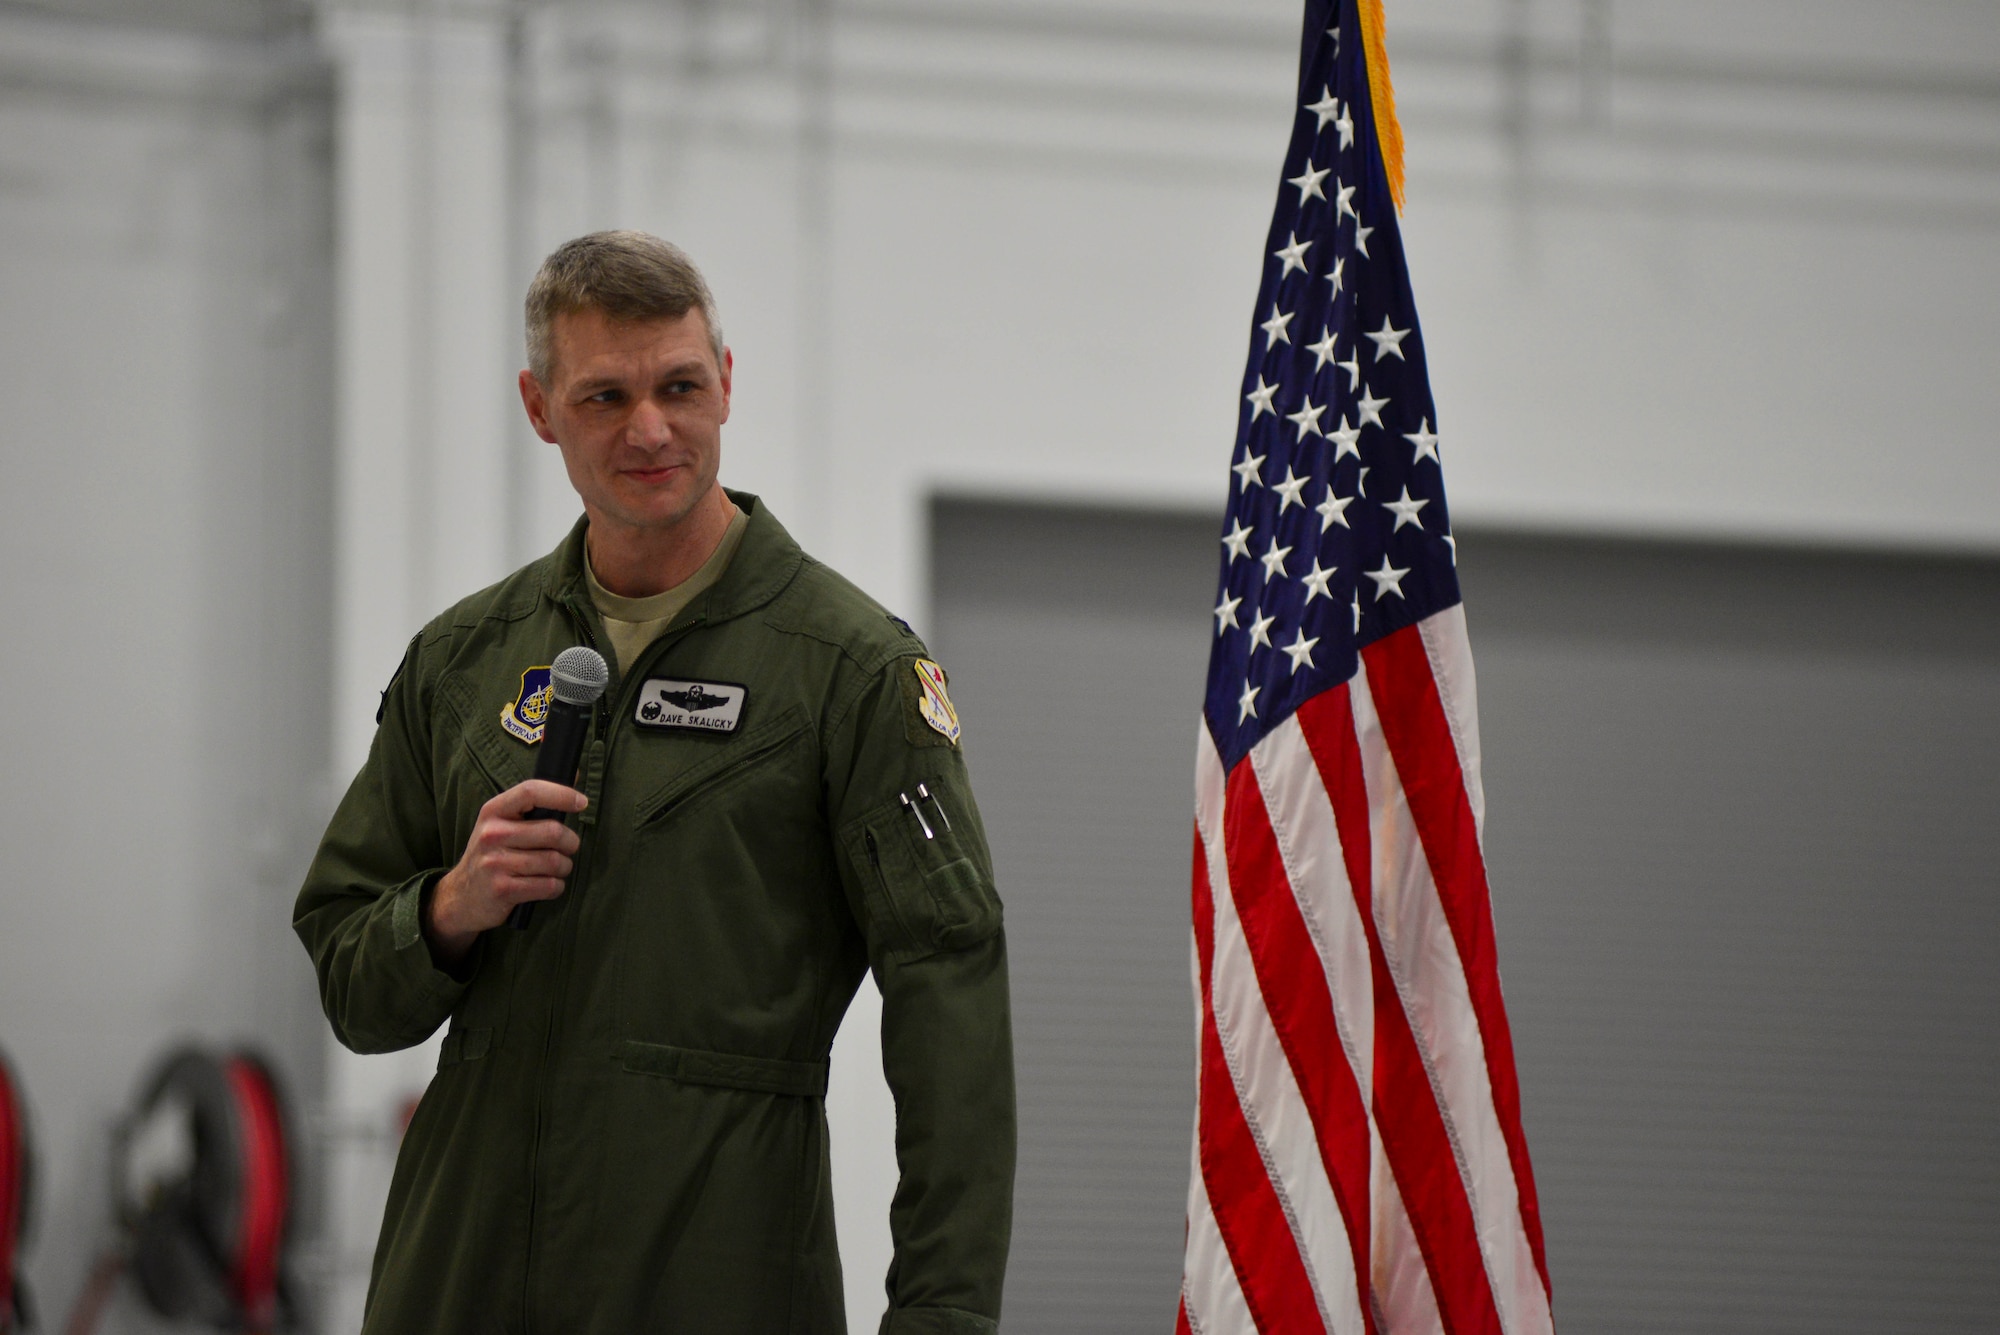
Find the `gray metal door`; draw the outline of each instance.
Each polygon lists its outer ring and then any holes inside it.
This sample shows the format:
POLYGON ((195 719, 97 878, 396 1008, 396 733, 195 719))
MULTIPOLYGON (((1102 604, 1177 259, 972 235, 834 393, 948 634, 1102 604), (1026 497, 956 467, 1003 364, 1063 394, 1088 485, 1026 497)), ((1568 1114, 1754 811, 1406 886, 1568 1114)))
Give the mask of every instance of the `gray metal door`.
MULTIPOLYGON (((1489 857, 1499 941, 1561 1326, 1570 1331, 1987 1331, 2000 1307, 2000 973, 1985 958, 2000 938, 2000 566, 1986 562, 1466 533, 1460 544, 1485 743, 1489 857)), ((1193 1095, 1187 910, 1193 747, 1217 551, 1214 519, 946 501, 934 509, 935 650, 947 666, 1007 905, 1021 1081, 1022 1160, 1004 1325, 1013 1332, 1166 1332, 1176 1301, 1193 1095)))

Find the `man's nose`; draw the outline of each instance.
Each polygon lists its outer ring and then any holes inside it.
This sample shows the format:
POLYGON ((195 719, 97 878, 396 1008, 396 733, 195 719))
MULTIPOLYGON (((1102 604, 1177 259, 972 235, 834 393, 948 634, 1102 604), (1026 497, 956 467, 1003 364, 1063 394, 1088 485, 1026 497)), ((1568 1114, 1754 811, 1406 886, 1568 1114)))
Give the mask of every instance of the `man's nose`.
POLYGON ((627 423, 628 434, 634 444, 649 447, 654 447, 668 443, 672 434, 670 424, 662 406, 651 399, 645 399, 637 405, 627 423))

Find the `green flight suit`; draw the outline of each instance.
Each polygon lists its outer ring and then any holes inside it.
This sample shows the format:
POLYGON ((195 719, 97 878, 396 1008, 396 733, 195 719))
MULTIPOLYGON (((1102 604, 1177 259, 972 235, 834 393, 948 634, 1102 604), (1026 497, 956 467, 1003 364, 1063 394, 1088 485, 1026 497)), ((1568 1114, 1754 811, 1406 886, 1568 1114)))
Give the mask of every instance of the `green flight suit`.
POLYGON ((731 493, 751 519, 732 564, 605 693, 582 762, 581 848, 563 897, 537 906, 532 928, 488 930, 455 976, 435 967, 418 927, 422 890, 458 859, 484 801, 531 775, 536 749, 501 723, 531 670, 573 643, 603 643, 583 577, 583 522, 557 551, 450 609, 420 632, 386 694, 369 758, 337 809, 296 904, 295 925, 317 968, 325 1011, 342 1043, 361 1053, 408 1048, 451 1020, 438 1068, 402 1144, 374 1263, 365 1332, 427 1335, 842 1332, 846 1327, 831 1200, 824 1101, 831 1041, 866 969, 882 992, 882 1063, 896 1103, 898 1163, 885 1334, 995 1332, 1010 1234, 1015 1112, 1005 943, 989 855, 946 701, 926 680, 926 650, 909 628, 800 548, 755 497, 731 493), (640 717, 660 680, 745 690, 733 730, 645 727, 640 717))

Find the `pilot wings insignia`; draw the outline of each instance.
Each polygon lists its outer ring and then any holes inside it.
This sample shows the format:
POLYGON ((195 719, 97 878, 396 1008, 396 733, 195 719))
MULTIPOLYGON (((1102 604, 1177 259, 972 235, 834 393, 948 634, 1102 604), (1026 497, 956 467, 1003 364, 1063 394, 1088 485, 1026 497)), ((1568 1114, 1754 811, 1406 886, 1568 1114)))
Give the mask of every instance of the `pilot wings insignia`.
POLYGON ((661 699, 691 713, 704 711, 728 702, 731 697, 723 694, 708 694, 701 683, 692 683, 683 691, 660 690, 658 694, 661 699))
POLYGON ((633 721, 643 729, 679 729, 731 734, 738 728, 748 689, 740 684, 652 678, 643 683, 633 721))

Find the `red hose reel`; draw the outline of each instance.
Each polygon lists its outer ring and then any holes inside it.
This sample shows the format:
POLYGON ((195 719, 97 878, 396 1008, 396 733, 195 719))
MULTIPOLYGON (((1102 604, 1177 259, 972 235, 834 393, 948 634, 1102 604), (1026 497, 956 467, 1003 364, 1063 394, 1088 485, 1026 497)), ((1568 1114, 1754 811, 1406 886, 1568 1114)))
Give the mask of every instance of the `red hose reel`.
POLYGON ((8 1335, 32 1327, 32 1313, 18 1274, 18 1257, 28 1230, 33 1188, 33 1165, 26 1106, 17 1081, 4 1053, 0 1053, 0 1335, 8 1335))
POLYGON ((171 1052, 148 1079, 133 1114, 120 1126, 114 1159, 117 1206, 123 1234, 121 1248, 101 1261, 70 1317, 69 1335, 89 1335, 120 1272, 129 1269, 148 1307, 165 1317, 256 1335, 297 1327, 283 1267, 293 1178, 283 1101, 267 1065, 255 1055, 240 1051, 218 1056, 192 1046, 171 1052))

